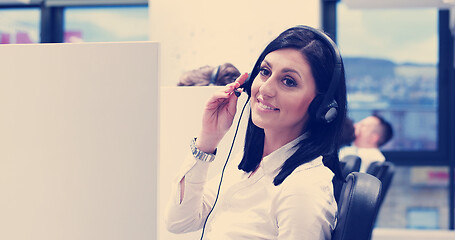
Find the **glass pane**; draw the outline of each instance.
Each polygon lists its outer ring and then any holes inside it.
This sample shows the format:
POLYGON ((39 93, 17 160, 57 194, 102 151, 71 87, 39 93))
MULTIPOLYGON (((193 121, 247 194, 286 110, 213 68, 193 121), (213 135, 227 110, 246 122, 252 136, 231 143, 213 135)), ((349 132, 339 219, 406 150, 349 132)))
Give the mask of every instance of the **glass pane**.
POLYGON ((379 212, 376 227, 385 228, 399 228, 422 229, 449 229, 448 193, 449 177, 449 171, 447 167, 396 167, 393 179, 379 212))
POLYGON ((106 42, 129 41, 145 41, 149 39, 148 35, 149 29, 148 10, 148 6, 126 6, 119 7, 73 7, 65 9, 65 25, 64 42, 106 42))
POLYGON ((383 148, 389 150, 437 150, 437 109, 438 105, 437 98, 438 28, 438 13, 436 9, 350 9, 341 2, 338 6, 338 43, 344 59, 348 94, 349 115, 354 121, 358 121, 365 117, 377 112, 391 122, 394 128, 394 138, 383 148))
POLYGON ((39 9, 32 8, 22 9, 15 9, 5 8, 0 10, 0 44, 17 44, 36 43, 40 43, 40 33, 39 35, 40 27, 40 13, 39 9))

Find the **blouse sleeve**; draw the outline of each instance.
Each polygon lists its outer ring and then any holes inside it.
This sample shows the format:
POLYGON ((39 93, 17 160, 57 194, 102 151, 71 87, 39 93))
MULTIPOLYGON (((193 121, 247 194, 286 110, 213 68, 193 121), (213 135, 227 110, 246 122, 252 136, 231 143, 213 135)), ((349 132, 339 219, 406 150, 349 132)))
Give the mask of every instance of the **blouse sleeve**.
POLYGON ((333 190, 331 185, 314 183, 314 185, 301 187, 301 182, 296 184, 285 189, 282 194, 280 201, 277 205, 277 221, 279 232, 278 240, 289 240, 293 239, 310 240, 330 240, 332 232, 336 224, 337 204, 333 197, 333 190))
POLYGON ((207 174, 210 163, 195 159, 190 152, 185 159, 176 177, 172 183, 171 195, 165 210, 165 223, 169 231, 175 233, 183 233, 195 231, 202 228, 206 218, 212 207, 215 197, 215 188, 207 186, 207 174), (184 192, 182 201, 180 203, 180 195, 181 191, 180 186, 180 181, 184 178, 184 192))

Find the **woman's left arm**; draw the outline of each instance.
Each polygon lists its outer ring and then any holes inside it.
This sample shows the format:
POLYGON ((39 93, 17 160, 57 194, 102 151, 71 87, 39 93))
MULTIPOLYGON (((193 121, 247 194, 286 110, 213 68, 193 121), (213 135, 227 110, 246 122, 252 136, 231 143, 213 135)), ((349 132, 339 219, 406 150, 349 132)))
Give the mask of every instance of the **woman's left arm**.
POLYGON ((196 161, 190 153, 183 163, 179 172, 172 185, 171 195, 164 210, 164 221, 167 228, 170 232, 177 233, 182 233, 195 231, 201 228, 213 204, 215 196, 215 189, 211 183, 213 181, 207 181, 207 176, 209 165, 210 163, 197 160, 196 161), (184 198, 182 196, 183 192, 185 192, 184 198))

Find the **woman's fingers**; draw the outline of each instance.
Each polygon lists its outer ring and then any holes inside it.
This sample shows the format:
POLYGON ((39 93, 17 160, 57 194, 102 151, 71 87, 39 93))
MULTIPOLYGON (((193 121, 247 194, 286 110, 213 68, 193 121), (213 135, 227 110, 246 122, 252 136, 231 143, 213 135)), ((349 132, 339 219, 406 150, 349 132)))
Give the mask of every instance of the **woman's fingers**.
MULTIPOLYGON (((225 103, 225 101, 229 100, 230 96, 237 91, 240 93, 242 92, 242 89, 238 89, 246 80, 248 77, 248 73, 244 73, 236 79, 236 81, 226 85, 221 91, 218 91, 214 93, 209 101, 209 105, 215 104, 217 105, 225 103)), ((240 95, 236 95, 237 97, 240 95)))
POLYGON ((235 82, 226 85, 224 89, 221 91, 214 93, 210 102, 212 106, 213 107, 217 107, 219 111, 220 109, 219 107, 226 105, 227 109, 226 110, 232 118, 235 114, 236 110, 237 99, 242 91, 242 89, 238 89, 248 78, 248 73, 245 73, 240 76, 239 76, 235 82), (234 93, 236 97, 232 96, 234 93))
POLYGON ((227 92, 221 91, 223 92, 215 92, 212 96, 208 102, 208 107, 217 107, 224 102, 228 100, 231 94, 227 92))
POLYGON ((236 83, 237 81, 240 85, 239 86, 245 83, 245 82, 248 78, 249 74, 248 76, 248 73, 246 73, 242 74, 238 79, 237 77, 236 83))
POLYGON ((213 93, 211 97, 208 101, 203 116, 203 127, 200 135, 202 136, 202 143, 198 140, 198 144, 202 144, 202 147, 213 148, 230 128, 236 112, 236 108, 238 97, 234 95, 234 91, 239 90, 240 85, 244 83, 248 77, 247 73, 240 76, 236 81, 213 93), (211 145, 203 141, 205 139, 210 139, 211 145))
POLYGON ((238 89, 246 80, 248 77, 248 73, 245 73, 239 76, 235 82, 228 84, 221 90, 214 93, 209 100, 207 106, 208 110, 222 111, 223 107, 227 107, 228 112, 231 117, 235 114, 237 101, 237 97, 232 96, 235 91, 241 92, 241 89, 238 89))
POLYGON ((248 79, 248 73, 244 73, 236 79, 236 81, 227 85, 226 86, 225 92, 231 94, 235 92, 233 91, 238 91, 241 89, 237 89, 248 79))

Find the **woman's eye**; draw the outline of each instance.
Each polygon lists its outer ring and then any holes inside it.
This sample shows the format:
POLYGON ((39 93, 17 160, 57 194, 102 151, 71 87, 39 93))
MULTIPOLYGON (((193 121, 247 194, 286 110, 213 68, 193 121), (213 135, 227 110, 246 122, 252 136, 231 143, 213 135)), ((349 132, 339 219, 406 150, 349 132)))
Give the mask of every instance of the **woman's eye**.
POLYGON ((290 78, 284 78, 282 81, 284 85, 285 85, 289 87, 295 87, 297 85, 296 81, 290 78))
POLYGON ((269 70, 265 68, 261 68, 260 70, 260 74, 263 76, 269 76, 270 75, 270 71, 269 70))

